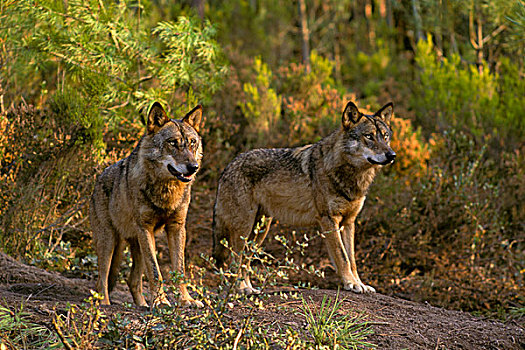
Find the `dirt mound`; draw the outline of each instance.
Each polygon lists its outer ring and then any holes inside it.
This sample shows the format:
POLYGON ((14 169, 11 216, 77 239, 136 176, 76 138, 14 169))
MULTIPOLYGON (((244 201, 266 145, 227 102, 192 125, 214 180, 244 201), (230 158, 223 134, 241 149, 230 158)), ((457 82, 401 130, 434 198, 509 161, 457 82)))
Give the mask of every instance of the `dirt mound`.
POLYGON ((4 272, 0 276, 0 298, 9 299, 9 297, 28 299, 67 301, 82 301, 89 293, 89 282, 85 280, 71 279, 66 278, 56 273, 50 272, 31 266, 23 264, 15 260, 4 253, 0 253, 0 270, 4 272))
MULTIPOLYGON (((373 326, 374 334, 368 339, 382 349, 522 349, 525 345, 525 332, 519 325, 505 324, 495 321, 475 317, 467 313, 447 310, 379 294, 365 295, 358 295, 348 292, 341 292, 340 297, 345 298, 341 312, 365 311, 373 326)), ((0 300, 10 306, 24 302, 25 310, 30 310, 41 323, 47 324, 53 308, 65 308, 67 302, 80 302, 89 295, 89 290, 94 288, 94 281, 67 278, 57 273, 46 271, 21 263, 0 252, 0 269, 4 272, 0 277, 0 300)), ((257 317, 261 320, 279 324, 284 327, 291 326, 304 333, 305 319, 297 313, 302 302, 286 300, 275 294, 270 296, 265 310, 261 310, 257 317), (283 313, 283 306, 287 307, 289 312, 283 313)), ((130 311, 122 306, 122 302, 130 302, 129 293, 124 285, 119 285, 112 295, 112 300, 117 305, 107 311, 130 311)), ((319 305, 324 295, 335 298, 336 290, 304 290, 303 294, 305 298, 319 305)), ((234 312, 233 317, 243 318, 242 305, 234 312)))

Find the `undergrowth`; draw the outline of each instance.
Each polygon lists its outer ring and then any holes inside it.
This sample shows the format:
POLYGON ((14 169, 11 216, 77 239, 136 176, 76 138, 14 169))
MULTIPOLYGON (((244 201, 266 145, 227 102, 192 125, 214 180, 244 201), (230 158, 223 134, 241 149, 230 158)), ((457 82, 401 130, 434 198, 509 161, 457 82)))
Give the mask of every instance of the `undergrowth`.
POLYGON ((0 305, 0 349, 7 349, 11 350, 20 349, 56 349, 61 347, 56 334, 46 327, 32 320, 32 314, 24 309, 23 301, 19 306, 14 306, 0 305))
MULTIPOLYGON (((277 284, 282 285, 289 272, 305 268, 293 260, 292 255, 303 254, 311 241, 320 236, 304 237, 301 241, 289 242, 282 237, 277 239, 286 251, 285 258, 279 261, 276 267, 268 263, 275 259, 252 241, 245 237, 245 248, 239 253, 231 252, 231 263, 228 269, 213 269, 221 283, 215 290, 202 284, 202 278, 194 278, 195 282, 187 285, 204 305, 203 309, 185 309, 177 303, 178 293, 176 285, 184 280, 184 276, 172 274, 171 283, 165 286, 169 296, 173 298, 173 307, 167 307, 138 310, 130 305, 125 305, 125 311, 107 312, 100 308, 100 297, 96 292, 81 305, 68 305, 65 311, 55 310, 51 323, 52 330, 31 323, 23 318, 22 310, 17 314, 9 310, 0 315, 0 325, 8 324, 11 316, 25 321, 24 327, 9 325, 11 333, 21 335, 17 338, 11 337, 9 346, 14 349, 27 343, 29 339, 44 331, 44 337, 38 335, 40 343, 33 339, 34 349, 55 346, 59 341, 67 349, 149 348, 162 349, 272 349, 276 348, 297 349, 352 349, 373 347, 365 338, 373 332, 364 314, 353 310, 343 309, 339 296, 334 300, 325 296, 319 308, 309 306, 313 301, 306 302, 296 286, 291 286, 291 291, 278 293, 278 298, 297 301, 302 307, 290 307, 288 302, 277 303, 268 301, 274 294, 267 290, 277 284), (260 311, 276 306, 279 312, 296 314, 306 326, 309 336, 299 327, 261 317, 260 311), (252 279, 258 281, 262 294, 248 296, 239 294, 237 288, 240 281, 240 272, 248 262, 255 267, 248 269, 252 279)), ((213 259, 203 255, 203 260, 213 265, 213 259)), ((319 270, 310 272, 319 275, 319 270)), ((261 230, 263 223, 255 229, 261 230)))

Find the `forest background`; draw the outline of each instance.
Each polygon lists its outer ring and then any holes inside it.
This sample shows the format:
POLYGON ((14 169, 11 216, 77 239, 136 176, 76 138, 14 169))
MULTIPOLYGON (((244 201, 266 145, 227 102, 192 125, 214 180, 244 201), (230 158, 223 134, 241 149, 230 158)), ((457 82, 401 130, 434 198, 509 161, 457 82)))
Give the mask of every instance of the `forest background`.
POLYGON ((94 276, 94 258, 86 206, 96 176, 104 167, 128 154, 143 133, 145 112, 153 101, 160 101, 177 118, 199 102, 205 106, 204 132, 205 159, 193 191, 213 194, 221 171, 235 155, 250 148, 296 146, 317 141, 340 125, 341 112, 348 101, 356 101, 359 107, 372 112, 391 100, 395 106, 393 149, 398 153, 397 161, 375 180, 357 225, 358 257, 362 275, 382 293, 505 319, 524 310, 525 240, 525 90, 524 73, 525 3, 521 0, 440 0, 408 1, 385 0, 298 0, 180 1, 156 0, 114 1, 96 0, 32 1, 0 0, 0 249, 19 260, 51 270, 76 272, 79 276, 94 276))

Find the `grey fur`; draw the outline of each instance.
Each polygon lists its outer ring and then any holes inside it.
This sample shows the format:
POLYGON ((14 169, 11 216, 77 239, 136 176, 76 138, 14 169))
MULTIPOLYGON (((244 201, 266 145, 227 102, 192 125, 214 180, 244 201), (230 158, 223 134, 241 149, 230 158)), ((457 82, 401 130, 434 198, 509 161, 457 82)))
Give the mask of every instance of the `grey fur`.
MULTIPOLYGON (((283 223, 299 226, 319 225, 324 235, 329 254, 342 280, 345 289, 357 292, 374 292, 374 288, 363 284, 357 272, 354 248, 354 222, 364 203, 369 187, 380 168, 394 160, 395 154, 390 145, 391 134, 390 123, 394 107, 390 102, 373 115, 366 115, 360 112, 351 101, 343 112, 341 128, 314 144, 296 148, 270 149, 256 149, 237 156, 224 170, 219 181, 214 209, 213 232, 214 242, 213 255, 219 265, 223 264, 229 255, 227 250, 220 242, 225 238, 235 252, 243 250, 244 241, 239 237, 253 234, 254 225, 264 216, 276 219, 283 223)), ((239 288, 246 293, 256 293, 247 274, 243 271, 243 280, 239 288)), ((255 239, 258 244, 262 243, 268 231, 269 223, 266 230, 255 239)))

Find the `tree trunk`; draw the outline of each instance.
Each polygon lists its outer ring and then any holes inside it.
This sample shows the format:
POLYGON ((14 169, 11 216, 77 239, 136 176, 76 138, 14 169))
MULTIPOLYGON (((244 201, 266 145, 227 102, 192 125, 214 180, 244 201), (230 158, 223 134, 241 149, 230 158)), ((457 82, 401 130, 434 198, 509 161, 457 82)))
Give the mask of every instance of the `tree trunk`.
POLYGON ((386 0, 386 22, 389 28, 392 28, 394 25, 393 15, 392 0, 386 0))
POLYGON ((477 61, 477 65, 479 73, 482 74, 483 72, 483 49, 484 43, 482 31, 481 11, 478 11, 477 22, 478 29, 477 32, 478 40, 477 61))
POLYGON ((204 8, 205 0, 191 0, 191 6, 194 8, 198 15, 202 22, 203 20, 204 22, 204 8))
POLYGON ((306 72, 309 73, 311 69, 310 64, 310 58, 309 37, 309 33, 307 24, 307 20, 306 7, 305 0, 298 0, 298 9, 301 29, 302 49, 302 53, 303 63, 305 67, 306 72))
POLYGON ((423 38, 422 25, 421 17, 420 16, 419 12, 418 3, 416 0, 412 0, 411 3, 412 3, 412 7, 415 25, 416 31, 416 43, 423 38))
POLYGON ((483 71, 483 46, 484 42, 482 34, 481 12, 476 2, 473 2, 469 15, 469 33, 471 45, 472 45, 476 52, 476 64, 480 75, 483 71), (474 26, 474 17, 476 13, 477 31, 475 31, 474 26))
POLYGON ((374 21, 372 17, 373 11, 373 7, 372 0, 367 0, 365 3, 365 16, 367 24, 368 33, 369 41, 369 47, 371 48, 375 48, 376 46, 376 35, 375 30, 374 21))

